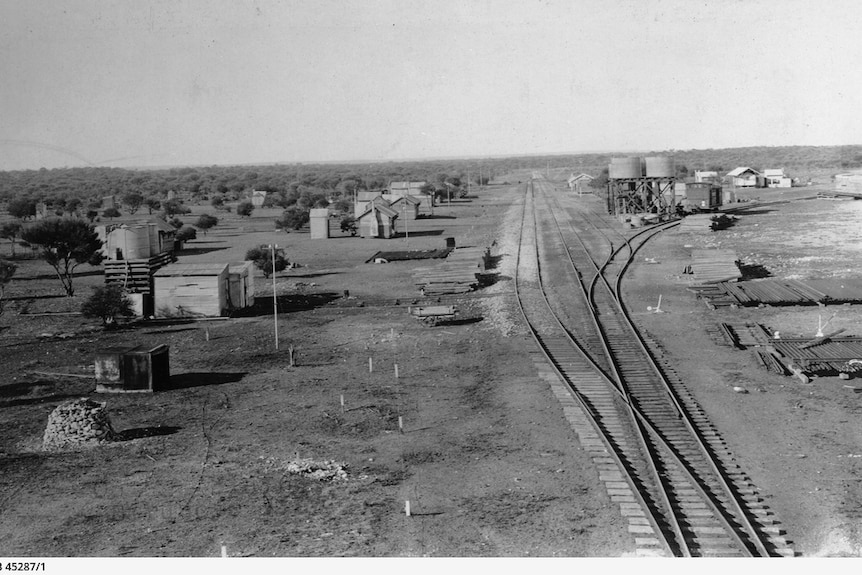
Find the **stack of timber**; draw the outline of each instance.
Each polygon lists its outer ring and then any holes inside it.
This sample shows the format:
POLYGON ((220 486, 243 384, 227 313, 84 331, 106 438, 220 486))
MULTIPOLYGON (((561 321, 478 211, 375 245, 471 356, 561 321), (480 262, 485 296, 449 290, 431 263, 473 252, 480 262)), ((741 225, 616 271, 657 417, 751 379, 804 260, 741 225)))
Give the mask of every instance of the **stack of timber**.
POLYGON ((756 280, 737 282, 721 282, 707 286, 693 286, 689 288, 701 297, 708 299, 712 306, 733 305, 746 306, 769 305, 800 305, 862 303, 862 280, 808 280, 804 281, 788 279, 768 278, 756 280))
POLYGON ((456 248, 449 255, 443 263, 431 268, 418 268, 414 274, 415 283, 423 295, 431 296, 466 293, 475 289, 479 283, 478 276, 485 272, 490 256, 490 248, 456 248))
POLYGON ((854 337, 822 337, 811 339, 782 339, 771 342, 771 346, 781 355, 794 363, 807 373, 817 374, 840 373, 855 373, 862 372, 862 338, 854 337))
POLYGON ((378 259, 388 261, 400 261, 420 259, 437 259, 447 257, 454 248, 449 247, 433 250, 392 251, 378 251, 364 263, 370 263, 378 259))
POLYGON ((173 252, 164 252, 147 259, 115 260, 103 261, 106 285, 118 284, 131 293, 152 294, 152 276, 155 271, 174 261, 173 252))
POLYGON ((714 231, 728 227, 734 220, 733 216, 728 216, 724 214, 692 214, 685 217, 678 228, 678 232, 693 232, 697 233, 714 231))
POLYGON ((694 276, 695 282, 699 284, 713 284, 724 282, 735 281, 743 276, 738 266, 736 253, 732 250, 722 249, 697 249, 692 251, 692 262, 690 266, 690 271, 694 276))

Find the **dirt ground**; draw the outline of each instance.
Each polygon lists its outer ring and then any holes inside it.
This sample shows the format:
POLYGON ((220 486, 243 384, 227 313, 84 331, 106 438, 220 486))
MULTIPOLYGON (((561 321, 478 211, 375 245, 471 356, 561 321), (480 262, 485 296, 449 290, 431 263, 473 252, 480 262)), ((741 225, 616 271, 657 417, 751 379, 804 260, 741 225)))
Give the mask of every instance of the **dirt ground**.
MULTIPOLYGON (((245 317, 203 322, 150 322, 108 332, 72 313, 101 279, 97 269, 81 268, 76 298, 57 297, 59 284, 44 264, 24 260, 8 294, 13 300, 0 320, 0 412, 5 425, 0 447, 0 554, 8 556, 218 556, 223 544, 231 556, 282 557, 528 557, 618 557, 632 554, 635 546, 545 381, 537 376, 532 344, 518 324, 511 295, 515 232, 522 187, 500 185, 477 191, 471 199, 436 208, 435 217, 411 222, 411 237, 385 241, 343 237, 312 241, 303 233, 274 233, 268 213, 243 220, 229 218, 191 244, 179 261, 237 261, 251 246, 276 241, 300 267, 278 277, 280 349, 274 347, 270 283, 258 276, 259 304, 245 317), (461 319, 444 326, 426 327, 411 318, 406 307, 418 297, 410 272, 429 261, 364 264, 378 250, 440 248, 450 236, 460 245, 490 245, 499 258, 497 282, 457 301, 461 319), (152 394, 95 394, 92 373, 93 354, 110 345, 162 343, 170 345, 171 388, 152 394), (49 412, 62 402, 82 396, 102 400, 121 439, 107 445, 64 453, 41 452, 40 443, 49 412), (306 458, 344 463, 347 480, 324 482, 289 473, 289 462, 306 458), (297 366, 290 366, 288 347, 296 350, 297 366)), ((858 463, 862 451, 856 418, 862 397, 843 387, 848 382, 815 379, 811 386, 764 372, 749 353, 720 346, 705 332, 707 323, 750 318, 787 332, 809 332, 819 310, 799 308, 710 311, 689 292, 681 274, 691 245, 745 246, 768 269, 782 263, 781 273, 805 274, 797 247, 784 253, 769 234, 785 233, 788 222, 782 212, 804 219, 804 209, 816 206, 818 218, 845 217, 844 202, 783 204, 767 213, 741 217, 735 227, 706 236, 667 233, 640 254, 660 263, 635 265, 628 293, 640 324, 659 341, 778 515, 803 555, 856 555, 860 553, 858 463), (661 292, 663 315, 645 312, 661 292), (746 386, 748 394, 733 393, 732 386, 746 386)), ((854 308, 843 308, 831 325, 860 333, 854 308)), ((595 198, 567 198, 566 202, 590 202, 595 198)))

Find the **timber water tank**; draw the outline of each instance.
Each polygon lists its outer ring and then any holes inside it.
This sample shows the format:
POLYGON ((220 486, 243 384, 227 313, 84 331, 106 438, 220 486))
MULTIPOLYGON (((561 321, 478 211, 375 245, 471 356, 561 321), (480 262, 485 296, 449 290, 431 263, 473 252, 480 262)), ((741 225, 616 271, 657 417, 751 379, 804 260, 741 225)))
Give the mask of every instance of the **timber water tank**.
POLYGON ((645 157, 646 173, 646 177, 653 178, 670 178, 674 177, 674 162, 673 158, 665 156, 661 156, 657 157, 645 157))
POLYGON ((609 179, 628 179, 641 178, 643 175, 642 166, 640 157, 629 157, 625 158, 612 158, 609 167, 609 179))

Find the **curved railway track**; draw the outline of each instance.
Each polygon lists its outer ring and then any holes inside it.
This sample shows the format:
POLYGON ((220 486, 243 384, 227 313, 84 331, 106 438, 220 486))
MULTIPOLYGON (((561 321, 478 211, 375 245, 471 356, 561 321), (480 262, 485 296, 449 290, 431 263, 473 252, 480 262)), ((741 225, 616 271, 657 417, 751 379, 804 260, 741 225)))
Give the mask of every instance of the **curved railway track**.
POLYGON ((667 369, 657 363, 622 305, 621 280, 639 247, 670 224, 648 228, 628 238, 609 228, 606 232, 585 216, 559 209, 541 180, 527 185, 515 282, 519 305, 534 338, 559 379, 564 382, 574 405, 567 405, 565 393, 558 393, 586 449, 590 452, 609 494, 629 523, 639 555, 710 556, 773 556, 794 554, 773 517, 700 408, 681 383, 666 375, 667 369), (619 238, 611 241, 608 231, 619 238))

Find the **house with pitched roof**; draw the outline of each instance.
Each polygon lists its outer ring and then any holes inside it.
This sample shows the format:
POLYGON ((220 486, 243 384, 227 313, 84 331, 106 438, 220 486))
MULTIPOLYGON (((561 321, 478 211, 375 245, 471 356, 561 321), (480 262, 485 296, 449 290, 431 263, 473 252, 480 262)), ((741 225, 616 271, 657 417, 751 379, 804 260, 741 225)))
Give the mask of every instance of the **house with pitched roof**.
POLYGON ((388 239, 395 236, 395 221, 398 217, 399 213, 390 207, 389 202, 381 197, 379 197, 368 203, 365 211, 356 218, 356 222, 359 235, 364 238, 373 238, 388 239))
POLYGON ((758 177, 762 175, 755 170, 749 167, 738 167, 727 174, 727 175, 734 187, 757 187, 758 177))
POLYGON ((568 178, 567 183, 569 190, 576 191, 580 194, 584 192, 586 188, 594 178, 588 174, 582 173, 578 175, 573 174, 568 178))
POLYGON ((406 195, 405 196, 401 196, 391 201, 390 207, 395 210, 405 218, 411 220, 417 220, 419 213, 419 208, 422 202, 414 196, 406 195))

